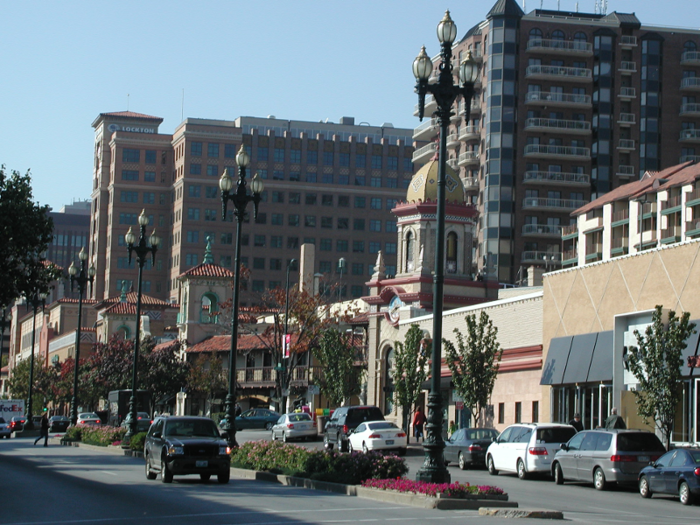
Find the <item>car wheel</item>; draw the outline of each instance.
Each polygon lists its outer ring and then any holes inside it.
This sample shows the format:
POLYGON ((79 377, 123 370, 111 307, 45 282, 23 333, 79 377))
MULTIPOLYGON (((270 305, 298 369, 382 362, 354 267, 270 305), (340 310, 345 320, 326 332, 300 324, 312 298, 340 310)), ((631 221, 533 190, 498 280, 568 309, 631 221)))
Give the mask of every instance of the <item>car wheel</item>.
POLYGON ((271 422, 267 422, 265 425, 265 429, 269 431, 272 429, 272 424, 271 422))
POLYGON ((282 440, 285 444, 286 443, 288 442, 288 438, 287 433, 283 432, 282 433, 282 440))
POLYGON ((217 476, 217 480, 219 484, 225 484, 229 483, 230 477, 230 469, 227 468, 224 472, 219 473, 217 476))
POLYGON ((200 473, 200 479, 204 482, 209 481, 211 474, 206 473, 202 473, 201 475, 200 473))
POLYGON ((691 505, 693 502, 693 497, 691 493, 687 482, 681 481, 679 488, 679 494, 680 502, 684 505, 691 505))
POLYGON ((354 449, 351 442, 349 440, 348 443, 348 452, 350 453, 354 452, 354 449))
POLYGON ((276 436, 274 431, 275 430, 271 431, 271 441, 276 441, 276 436))
POLYGON ((339 452, 346 452, 348 451, 348 447, 349 441, 344 440, 340 437, 338 440, 338 448, 339 452))
POLYGON ((173 474, 167 466, 167 464, 164 459, 161 459, 161 479, 162 483, 172 483, 173 478, 173 474))
POLYGON ((557 485, 561 485, 564 483, 564 479, 563 472, 559 463, 554 464, 554 480, 557 485))
POLYGON ((646 476, 642 476, 639 481, 639 491, 640 495, 644 498, 651 498, 652 492, 649 486, 649 482, 646 476))
POLYGON ((324 447, 327 450, 331 450, 333 449, 333 445, 328 439, 327 435, 324 435, 323 441, 324 447))
POLYGON ((150 462, 148 458, 148 456, 146 456, 145 461, 145 471, 146 477, 148 480, 152 480, 156 479, 157 475, 156 473, 152 472, 151 468, 150 467, 150 462))
POLYGON ((362 450, 365 454, 366 453, 369 451, 366 445, 367 444, 363 442, 362 446, 362 450))
POLYGON ((466 470, 468 465, 467 464, 461 451, 458 454, 458 464, 460 469, 462 470, 466 470))
POLYGON ((593 475, 593 479, 594 487, 598 490, 605 490, 606 486, 606 481, 605 476, 601 468, 596 468, 593 475))
POLYGON ((498 475, 499 471, 495 469, 495 467, 492 456, 488 456, 487 461, 487 468, 490 475, 498 475))
POLYGON ((528 475, 527 471, 525 470, 525 466, 523 460, 519 459, 517 463, 516 467, 518 478, 522 480, 527 479, 528 475))

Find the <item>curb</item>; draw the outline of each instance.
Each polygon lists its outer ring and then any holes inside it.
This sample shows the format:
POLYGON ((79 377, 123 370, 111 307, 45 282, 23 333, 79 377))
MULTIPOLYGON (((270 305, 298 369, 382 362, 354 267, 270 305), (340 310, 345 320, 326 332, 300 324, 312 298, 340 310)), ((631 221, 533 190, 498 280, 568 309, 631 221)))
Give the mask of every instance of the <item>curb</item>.
POLYGON ((479 516, 489 516, 505 518, 525 518, 548 519, 564 519, 563 512, 559 511, 542 509, 519 509, 515 510, 511 509, 500 509, 484 507, 479 509, 479 516))
POLYGON ((119 446, 104 446, 92 445, 80 442, 65 441, 61 440, 59 445, 66 446, 70 446, 80 448, 85 448, 88 450, 105 452, 114 455, 118 455, 130 457, 143 457, 143 453, 129 449, 124 449, 119 446))
POLYGON ((308 479, 237 468, 231 468, 231 475, 239 478, 278 483, 284 485, 336 493, 384 502, 431 509, 450 510, 475 510, 487 507, 510 508, 518 508, 518 503, 506 500, 486 499, 434 498, 420 495, 373 489, 358 486, 318 481, 308 479))

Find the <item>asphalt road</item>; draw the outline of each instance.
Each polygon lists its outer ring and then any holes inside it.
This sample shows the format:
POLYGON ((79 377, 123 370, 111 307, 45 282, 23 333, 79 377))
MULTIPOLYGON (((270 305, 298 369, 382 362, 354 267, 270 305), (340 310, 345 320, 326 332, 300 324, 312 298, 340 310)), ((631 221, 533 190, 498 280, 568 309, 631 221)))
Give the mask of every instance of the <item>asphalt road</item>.
MULTIPOLYGON (((7 525, 74 524, 126 525, 145 523, 158 525, 205 524, 265 525, 291 523, 338 524, 359 522, 376 523, 465 523, 512 524, 513 520, 481 517, 474 511, 437 511, 383 503, 346 496, 233 478, 227 486, 212 481, 205 483, 192 476, 176 478, 171 486, 145 479, 142 460, 85 448, 63 447, 53 444, 47 448, 32 445, 33 439, 0 440, 0 522, 7 525)), ((521 480, 509 475, 490 476, 485 470, 463 471, 450 465, 452 479, 478 484, 499 485, 522 507, 563 510, 567 520, 577 523, 614 524, 633 521, 637 524, 660 524, 697 523, 700 507, 685 507, 672 498, 642 499, 635 491, 619 489, 600 493, 590 486, 570 484, 558 486, 546 479, 521 480)), ((407 457, 411 478, 422 463, 421 450, 412 449, 407 457)), ((238 434, 240 442, 269 438, 268 432, 243 431, 238 434)), ((315 448, 323 445, 318 441, 308 444, 315 448)), ((528 520, 530 525, 544 520, 528 520)))

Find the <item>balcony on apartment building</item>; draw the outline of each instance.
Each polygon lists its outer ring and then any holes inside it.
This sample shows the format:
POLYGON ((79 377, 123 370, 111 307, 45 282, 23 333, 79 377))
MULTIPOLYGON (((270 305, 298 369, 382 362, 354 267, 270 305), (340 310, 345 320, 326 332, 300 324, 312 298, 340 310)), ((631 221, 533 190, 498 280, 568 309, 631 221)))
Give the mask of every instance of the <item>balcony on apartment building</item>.
POLYGON ((446 143, 448 149, 453 149, 459 146, 460 145, 460 141, 458 135, 458 133, 452 133, 447 136, 446 143))
POLYGON ((636 124, 636 114, 632 113, 620 113, 618 117, 617 123, 622 126, 630 126, 636 124))
POLYGON ((625 236, 620 236, 618 237, 614 236, 611 240, 611 255, 616 256, 624 255, 629 253, 629 237, 625 236))
POLYGON ((637 66, 636 62, 628 61, 621 61, 618 70, 621 74, 626 75, 630 75, 637 72, 637 66))
MULTIPOLYGON (((429 116, 433 114, 437 109, 437 103, 432 95, 427 95, 425 99, 424 116, 429 116)), ((419 116, 419 104, 414 105, 414 116, 419 116)))
POLYGON ((578 265, 578 253, 577 249, 572 249, 566 250, 562 253, 562 267, 572 267, 578 265))
POLYGON ((413 140, 423 141, 427 141, 431 140, 436 137, 437 137, 439 129, 439 125, 436 118, 430 118, 423 122, 414 129, 413 136, 413 140))
POLYGON ((585 257, 586 263, 588 263, 602 260, 603 250, 603 246, 601 242, 586 242, 586 252, 585 257))
POLYGON ((623 100, 630 100, 636 98, 636 89, 633 87, 621 87, 617 97, 623 100))
POLYGON ((540 224, 525 224, 522 228, 522 236, 531 237, 539 237, 560 238, 562 234, 562 227, 558 225, 540 224))
POLYGON ((700 90, 700 77, 687 77, 682 79, 680 89, 688 91, 696 91, 700 90))
POLYGON ((700 103, 686 103, 681 105, 680 112, 680 116, 700 116, 700 103))
POLYGON ((630 35, 621 35, 619 41, 620 47, 630 49, 637 46, 637 37, 630 35))
MULTIPOLYGON (((656 229, 650 231, 649 230, 643 231, 641 235, 642 245, 641 250, 657 247, 657 233, 656 229)), ((636 247, 639 248, 639 244, 636 244, 636 247)))
POLYGON ((686 238, 692 239, 697 238, 700 234, 700 220, 694 220, 692 221, 686 221, 686 234, 685 232, 686 238))
POLYGON ((679 141, 682 142, 700 142, 700 129, 685 129, 680 132, 680 136, 679 141))
POLYGON ((661 214, 666 215, 674 213, 681 211, 682 199, 681 195, 673 195, 666 200, 661 202, 661 214))
POLYGON ((560 81, 581 82, 589 83, 592 79, 592 70, 589 68, 582 68, 545 65, 531 65, 526 68, 526 78, 531 79, 536 79, 551 80, 555 79, 560 81))
POLYGON ((458 164, 460 167, 478 163, 480 157, 478 151, 468 151, 460 154, 459 157, 458 164))
POLYGON ((675 225, 661 230, 660 235, 660 244, 670 244, 680 242, 682 237, 681 225, 675 225))
POLYGON ((616 175, 620 177, 631 177, 635 175, 635 170, 634 166, 630 165, 618 165, 617 172, 616 170, 616 175))
POLYGON ((685 51, 681 54, 681 58, 680 65, 700 65, 700 51, 685 51))
MULTIPOLYGON (((470 113, 477 113, 481 112, 481 102, 478 97, 474 97, 471 102, 470 107, 470 113)), ((464 101, 460 101, 458 108, 459 114, 461 115, 465 114, 465 105, 464 101)))
POLYGON ((556 55, 593 56, 593 47, 591 43, 580 41, 569 41, 558 39, 547 39, 537 37, 528 39, 526 50, 530 52, 542 52, 547 54, 556 55))
POLYGON ((592 106, 592 100, 590 95, 573 94, 543 91, 532 91, 525 94, 525 103, 529 105, 545 105, 549 107, 581 107, 583 108, 592 106))
POLYGON ((479 179, 475 177, 466 177, 462 179, 462 181, 466 192, 467 191, 478 191, 479 189, 479 179))
POLYGON ((612 226, 618 226, 629 222, 629 207, 624 208, 613 212, 611 218, 612 226))
POLYGON ((623 151, 633 151, 636 149, 635 144, 635 140, 631 139, 619 139, 617 149, 623 151))
POLYGON ((586 174, 562 172, 530 171, 526 171, 523 178, 523 182, 527 184, 549 184, 573 186, 580 186, 584 187, 590 185, 590 176, 586 174))
POLYGON ((459 169, 458 164, 458 160, 455 158, 451 158, 447 160, 447 165, 451 167, 452 169, 456 171, 459 169))
POLYGON ((464 127, 460 129, 459 138, 460 140, 465 141, 475 139, 480 139, 480 130, 479 126, 470 125, 464 127))
POLYGON ((538 264, 544 264, 556 266, 561 266, 562 254, 559 252, 535 251, 523 251, 521 255, 521 263, 538 264))
POLYGON ((426 162, 432 158, 435 154, 437 150, 437 143, 432 142, 414 151, 412 158, 412 162, 421 164, 426 162))
POLYGON ((530 144, 525 146, 524 153, 525 157, 558 158, 576 160, 590 160, 590 148, 564 146, 554 145, 530 144))
MULTIPOLYGON (((237 381, 243 388, 270 387, 274 388, 277 378, 277 372, 271 367, 248 367, 240 368, 236 370, 237 381)), ((291 385, 304 386, 308 385, 311 376, 316 374, 314 369, 322 370, 322 367, 296 366, 293 372, 291 380, 291 385)))
POLYGON ((544 132, 553 131, 557 131, 562 133, 580 135, 586 135, 591 133, 591 126, 590 122, 584 121, 559 119, 541 118, 528 118, 525 123, 525 129, 529 131, 540 131, 544 132))
POLYGON ((567 225, 561 227, 561 232, 562 240, 567 240, 575 238, 578 236, 578 223, 567 225))
POLYGON ((583 206, 587 202, 583 200, 567 199, 545 198, 531 197, 526 197, 523 201, 523 209, 536 210, 542 210, 568 212, 573 211, 583 206))

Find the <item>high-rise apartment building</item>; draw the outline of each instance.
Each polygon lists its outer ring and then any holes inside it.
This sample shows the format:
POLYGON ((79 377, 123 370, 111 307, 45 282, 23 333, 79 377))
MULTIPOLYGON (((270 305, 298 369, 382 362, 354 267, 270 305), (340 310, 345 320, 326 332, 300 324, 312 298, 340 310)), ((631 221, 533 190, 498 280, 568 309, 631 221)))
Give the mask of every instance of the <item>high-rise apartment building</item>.
POLYGON ((138 233, 137 217, 144 208, 150 220, 148 234, 154 226, 163 242, 153 264, 147 263, 143 279, 143 293, 166 300, 177 300, 178 275, 202 262, 207 239, 211 239, 215 263, 231 268, 234 258, 235 226, 232 213, 222 222, 219 179, 226 168, 237 181, 236 153, 243 144, 251 157, 247 180, 257 173, 266 185, 256 223, 252 219, 253 205, 248 208, 250 218, 243 226, 241 262, 251 271, 241 305, 252 304, 262 291, 285 285, 287 263, 299 257, 301 244, 315 244, 315 271, 334 284, 340 283, 345 298, 364 296, 379 250, 383 252, 388 274, 396 274, 396 222, 390 211, 404 195, 413 173, 413 130, 382 126, 355 125, 353 118, 343 117, 338 123, 291 121, 274 118, 240 117, 233 121, 187 118, 171 135, 159 133, 160 118, 130 112, 102 113, 93 123, 95 130, 95 159, 90 253, 97 270, 95 298, 118 295, 123 280, 135 282, 134 261, 129 265, 124 237, 130 226, 138 233), (339 276, 338 261, 345 258, 345 268, 339 276))
MULTIPOLYGON (((698 30, 643 25, 634 14, 613 13, 601 14, 539 10, 525 14, 515 0, 498 0, 486 16, 486 20, 469 30, 454 46, 454 56, 462 61, 469 51, 481 65, 476 96, 470 108, 458 107, 447 138, 450 165, 458 170, 473 203, 478 205, 480 220, 476 261, 480 269, 484 267, 501 282, 514 283, 524 277, 524 268, 535 264, 550 269, 561 264, 561 228, 574 221, 569 214, 589 201, 625 183, 638 179, 645 172, 700 158, 700 34, 698 30)), ((432 141, 437 139, 438 125, 429 119, 414 129, 415 140, 432 141)), ((434 155, 436 144, 429 144, 415 151, 414 162, 423 164, 434 155)), ((429 117, 436 103, 428 98, 425 114, 429 117)))

